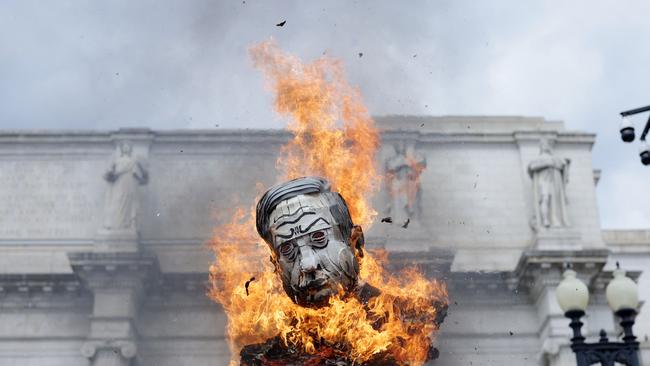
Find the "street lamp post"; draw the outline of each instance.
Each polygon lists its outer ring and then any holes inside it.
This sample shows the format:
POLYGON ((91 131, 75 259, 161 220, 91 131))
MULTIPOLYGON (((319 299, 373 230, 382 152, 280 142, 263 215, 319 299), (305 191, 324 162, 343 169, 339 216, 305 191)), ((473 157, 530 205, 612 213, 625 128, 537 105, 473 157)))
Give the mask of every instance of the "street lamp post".
POLYGON ((624 332, 622 342, 610 342, 605 331, 601 329, 599 342, 593 343, 585 343, 585 337, 580 333, 583 324, 580 320, 585 314, 589 296, 588 288, 583 282, 576 278, 576 272, 568 268, 563 274, 564 278, 557 288, 556 293, 557 299, 566 316, 571 320, 570 326, 574 332, 571 341, 571 348, 576 355, 577 366, 587 366, 599 363, 604 366, 613 366, 617 363, 630 366, 639 366, 638 352, 639 344, 632 332, 632 328, 638 304, 638 291, 637 286, 630 278, 625 276, 625 271, 621 270, 617 261, 617 269, 613 271, 614 278, 608 285, 606 291, 607 299, 610 307, 621 320, 620 324, 624 332))

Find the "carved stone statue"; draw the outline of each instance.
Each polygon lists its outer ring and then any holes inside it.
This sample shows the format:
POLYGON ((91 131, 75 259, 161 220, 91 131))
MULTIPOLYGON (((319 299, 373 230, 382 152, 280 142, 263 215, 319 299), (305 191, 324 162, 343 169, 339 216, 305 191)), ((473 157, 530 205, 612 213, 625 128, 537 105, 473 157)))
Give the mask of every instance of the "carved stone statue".
POLYGON ((418 209, 420 190, 420 176, 422 172, 426 167, 426 160, 424 156, 416 152, 413 145, 406 146, 406 143, 402 141, 395 145, 395 154, 386 161, 385 165, 387 190, 389 197, 388 213, 394 221, 401 224, 413 219, 417 213, 418 209))
POLYGON ((536 229, 549 228, 568 227, 569 223, 567 207, 568 202, 565 188, 568 181, 570 160, 566 158, 562 158, 554 156, 551 142, 545 138, 540 141, 540 156, 529 163, 528 172, 533 181, 534 204, 535 208, 534 226, 536 229))
POLYGON ((104 175, 104 179, 110 184, 106 196, 105 213, 103 227, 110 231, 119 230, 117 231, 135 230, 135 220, 137 208, 137 186, 146 184, 148 181, 148 173, 132 154, 132 146, 129 142, 123 141, 118 146, 119 152, 119 156, 114 159, 109 168, 104 175))

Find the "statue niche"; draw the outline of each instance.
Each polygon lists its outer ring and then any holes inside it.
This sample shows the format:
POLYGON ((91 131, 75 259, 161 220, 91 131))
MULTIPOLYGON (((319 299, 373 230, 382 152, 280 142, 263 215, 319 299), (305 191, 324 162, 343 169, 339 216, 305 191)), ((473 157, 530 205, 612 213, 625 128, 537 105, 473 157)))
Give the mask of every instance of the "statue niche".
POLYGON ((133 149, 131 144, 127 141, 119 142, 118 149, 118 155, 111 163, 108 169, 103 176, 109 185, 106 195, 106 199, 103 226, 104 229, 110 232, 118 231, 121 232, 136 232, 135 220, 137 212, 138 201, 137 196, 137 186, 147 184, 148 180, 148 172, 144 169, 142 165, 133 155, 133 149))
POLYGON ((426 166, 426 158, 421 154, 416 152, 413 144, 407 145, 403 140, 394 145, 394 154, 386 160, 385 166, 386 178, 386 185, 388 196, 387 214, 392 217, 392 221, 401 225, 406 225, 416 217, 419 213, 420 187, 420 177, 426 166))
POLYGON ((546 139, 540 140, 540 154, 538 158, 530 162, 528 166, 528 172, 533 182, 534 210, 533 226, 536 230, 554 228, 564 228, 570 226, 569 222, 567 206, 568 202, 566 192, 566 185, 568 184, 570 159, 554 156, 552 143, 546 139))

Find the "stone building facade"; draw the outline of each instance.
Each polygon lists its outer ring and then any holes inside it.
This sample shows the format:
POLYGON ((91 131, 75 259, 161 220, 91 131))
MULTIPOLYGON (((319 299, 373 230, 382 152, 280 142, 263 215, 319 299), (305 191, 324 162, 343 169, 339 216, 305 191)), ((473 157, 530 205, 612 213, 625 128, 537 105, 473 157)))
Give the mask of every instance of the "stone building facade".
MULTIPOLYGON (((276 181, 275 160, 279 147, 291 137, 284 131, 248 130, 173 130, 123 129, 116 131, 0 131, 0 365, 142 365, 226 365, 231 355, 224 335, 226 315, 205 296, 208 267, 213 258, 204 245, 215 226, 229 219, 233 206, 251 206, 258 182, 268 186, 276 181), (131 160, 121 160, 130 177, 136 170, 142 179, 115 194, 110 192, 116 180, 107 179, 107 173, 122 154, 121 145, 128 140, 131 160), (116 196, 135 197, 134 207, 116 205, 121 227, 106 226, 107 203, 116 196)), ((650 231, 603 231, 600 227, 595 189, 600 172, 593 170, 591 151, 596 135, 566 130, 563 123, 525 117, 425 117, 387 116, 375 118, 383 137, 376 164, 388 177, 374 203, 380 214, 410 221, 408 229, 378 223, 367 230, 367 246, 387 248, 395 266, 416 262, 431 276, 444 279, 450 287, 451 307, 438 341, 442 353, 435 365, 573 365, 576 361, 568 346, 570 329, 555 300, 554 290, 560 280, 563 264, 570 262, 590 288, 592 295, 585 327, 593 338, 602 327, 614 338, 618 331, 603 294, 616 260, 639 282, 642 300, 650 299, 650 231), (567 221, 551 219, 562 209, 567 221), (550 151, 540 153, 541 141, 550 145, 550 151)), ((635 330, 642 343, 642 358, 650 363, 650 318, 642 308, 635 330)))

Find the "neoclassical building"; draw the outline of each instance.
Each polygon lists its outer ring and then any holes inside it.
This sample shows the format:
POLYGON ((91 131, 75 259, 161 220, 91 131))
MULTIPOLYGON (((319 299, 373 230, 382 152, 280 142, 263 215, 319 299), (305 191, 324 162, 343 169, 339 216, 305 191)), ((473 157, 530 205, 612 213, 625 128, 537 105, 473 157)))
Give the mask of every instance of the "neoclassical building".
MULTIPOLYGON (((291 138, 287 132, 264 130, 174 130, 122 129, 115 131, 0 131, 0 365, 28 366, 135 365, 141 366, 226 365, 231 355, 224 335, 226 318, 220 307, 205 296, 208 267, 214 258, 205 245, 215 226, 228 220, 234 206, 250 207, 258 181, 267 186, 277 181, 275 163, 279 147, 291 138)), ((450 309, 437 341, 441 354, 435 365, 575 365, 575 358, 569 347, 570 328, 557 303, 554 293, 565 264, 570 262, 592 292, 585 329, 593 340, 602 328, 614 339, 620 331, 603 295, 616 261, 638 282, 643 302, 650 298, 650 231, 602 231, 596 201, 596 187, 600 173, 591 166, 595 134, 566 130, 563 123, 528 117, 440 117, 384 116, 375 118, 383 139, 376 164, 387 178, 373 203, 381 215, 394 217, 393 225, 378 223, 367 230, 367 246, 388 249, 393 267, 416 263, 430 276, 442 279, 449 285, 450 309), (410 223, 406 229, 399 224, 407 218, 410 223)), ((643 306, 634 328, 642 347, 642 364, 650 362, 650 316, 643 306)))

